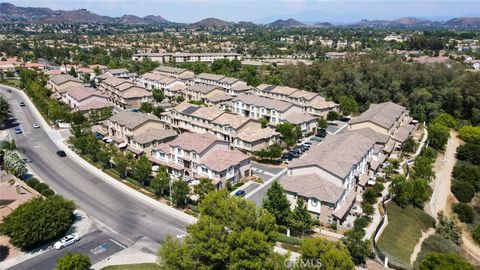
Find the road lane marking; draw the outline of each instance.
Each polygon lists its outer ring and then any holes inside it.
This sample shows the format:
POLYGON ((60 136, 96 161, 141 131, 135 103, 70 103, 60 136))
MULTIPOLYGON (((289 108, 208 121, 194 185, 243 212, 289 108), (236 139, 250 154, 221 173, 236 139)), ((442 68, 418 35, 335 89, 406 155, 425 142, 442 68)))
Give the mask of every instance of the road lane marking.
POLYGON ((123 248, 124 249, 128 248, 127 247, 114 240, 110 238, 109 237, 109 241, 110 241, 119 246, 123 248))

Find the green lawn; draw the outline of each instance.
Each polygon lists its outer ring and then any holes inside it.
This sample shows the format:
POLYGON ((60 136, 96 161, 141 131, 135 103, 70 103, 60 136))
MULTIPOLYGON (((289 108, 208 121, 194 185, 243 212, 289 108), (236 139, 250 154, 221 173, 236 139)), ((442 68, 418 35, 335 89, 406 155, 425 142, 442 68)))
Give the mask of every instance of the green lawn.
POLYGON ((143 264, 138 264, 122 265, 108 266, 104 268, 101 269, 103 270, 158 270, 162 268, 158 265, 153 263, 145 263, 143 264))
POLYGON ((387 256, 392 264, 400 266, 404 268, 411 268, 410 261, 410 257, 416 244, 421 236, 422 232, 434 226, 434 219, 423 211, 417 208, 414 208, 410 206, 403 208, 394 203, 387 204, 388 224, 379 239, 377 244, 379 249, 387 256))

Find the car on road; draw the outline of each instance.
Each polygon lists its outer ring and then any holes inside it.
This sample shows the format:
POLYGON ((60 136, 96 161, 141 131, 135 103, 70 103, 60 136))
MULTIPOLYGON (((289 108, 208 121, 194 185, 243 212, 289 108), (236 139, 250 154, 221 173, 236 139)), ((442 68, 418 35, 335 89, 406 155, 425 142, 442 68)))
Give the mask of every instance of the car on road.
POLYGON ((34 123, 33 126, 33 128, 40 128, 40 126, 38 124, 34 123))
POLYGON ((7 88, 7 92, 10 93, 13 91, 9 89, 8 90, 7 88))
POLYGON ((66 157, 67 156, 65 152, 66 151, 60 150, 55 153, 60 157, 66 157))
POLYGON ((19 105, 23 107, 24 105, 25 107, 25 103, 24 102, 20 102, 19 105))
POLYGON ((310 141, 319 142, 321 142, 323 138, 316 136, 315 136, 311 138, 310 141))
POLYGON ((319 129, 317 133, 317 136, 323 138, 325 138, 327 134, 327 131, 324 129, 319 129))
POLYGON ((16 127, 15 129, 15 133, 17 134, 21 134, 23 132, 21 128, 20 127, 16 127))
POLYGON ((53 247, 58 250, 73 244, 76 242, 77 242, 81 239, 80 238, 77 234, 71 234, 64 237, 55 243, 53 247))
POLYGON ((239 190, 235 192, 235 196, 238 197, 244 197, 246 194, 247 193, 243 190, 239 190))

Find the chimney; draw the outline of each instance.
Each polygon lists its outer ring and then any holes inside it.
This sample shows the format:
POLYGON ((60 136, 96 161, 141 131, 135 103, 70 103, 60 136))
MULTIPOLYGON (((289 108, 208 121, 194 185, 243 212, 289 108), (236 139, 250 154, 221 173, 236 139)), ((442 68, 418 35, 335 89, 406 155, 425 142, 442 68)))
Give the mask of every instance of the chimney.
POLYGON ((16 183, 14 184, 16 191, 17 194, 21 194, 21 185, 18 183, 16 183))

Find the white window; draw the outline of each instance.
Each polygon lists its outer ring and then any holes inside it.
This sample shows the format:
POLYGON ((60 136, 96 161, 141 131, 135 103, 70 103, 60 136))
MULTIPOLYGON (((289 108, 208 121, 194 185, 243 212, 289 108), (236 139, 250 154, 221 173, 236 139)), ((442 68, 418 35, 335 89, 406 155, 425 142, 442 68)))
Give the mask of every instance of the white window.
POLYGON ((318 201, 315 199, 311 199, 311 205, 313 206, 317 206, 318 205, 318 201))
POLYGON ((208 173, 208 169, 205 167, 201 167, 201 172, 207 174, 208 173))

